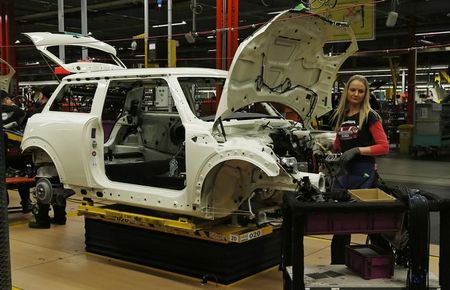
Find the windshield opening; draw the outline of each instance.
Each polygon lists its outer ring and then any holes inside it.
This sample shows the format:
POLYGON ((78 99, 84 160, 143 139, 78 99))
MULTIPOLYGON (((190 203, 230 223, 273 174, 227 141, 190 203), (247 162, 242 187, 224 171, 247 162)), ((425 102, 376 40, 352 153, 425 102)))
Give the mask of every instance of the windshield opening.
MULTIPOLYGON (((213 121, 216 114, 217 108, 226 78, 194 77, 180 77, 178 80, 189 105, 190 108, 195 116, 205 121, 213 121)), ((284 118, 284 109, 280 111, 280 104, 273 104, 264 102, 247 105, 237 110, 230 116, 224 118, 224 121, 229 120, 240 120, 266 118, 284 118)))
POLYGON ((177 79, 178 80, 192 112, 199 118, 203 118, 207 116, 213 115, 214 116, 216 112, 219 98, 222 93, 223 88, 226 78, 193 77, 182 77, 177 79))

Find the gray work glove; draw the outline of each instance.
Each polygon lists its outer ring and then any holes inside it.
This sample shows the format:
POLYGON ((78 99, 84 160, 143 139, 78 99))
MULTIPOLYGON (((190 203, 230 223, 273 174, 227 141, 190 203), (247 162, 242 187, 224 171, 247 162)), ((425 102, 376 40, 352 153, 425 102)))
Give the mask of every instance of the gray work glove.
POLYGON ((345 167, 348 163, 350 161, 357 155, 360 154, 358 147, 357 147, 350 149, 346 151, 343 153, 342 154, 340 158, 340 162, 342 167, 345 167))

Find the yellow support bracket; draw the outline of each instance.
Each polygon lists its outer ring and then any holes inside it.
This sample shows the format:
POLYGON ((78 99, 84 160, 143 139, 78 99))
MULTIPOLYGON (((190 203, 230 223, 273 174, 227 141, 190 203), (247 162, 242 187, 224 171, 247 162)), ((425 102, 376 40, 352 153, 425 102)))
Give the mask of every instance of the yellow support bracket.
POLYGON ((80 205, 78 211, 79 215, 87 215, 91 216, 100 217, 104 219, 121 223, 142 224, 146 224, 153 225, 159 227, 168 227, 180 229, 193 231, 198 230, 195 224, 184 218, 182 218, 175 220, 168 219, 145 215, 115 210, 97 207, 83 204, 84 205, 80 205))
POLYGON ((445 71, 440 71, 440 74, 444 77, 448 84, 449 83, 450 85, 450 78, 449 74, 445 71))

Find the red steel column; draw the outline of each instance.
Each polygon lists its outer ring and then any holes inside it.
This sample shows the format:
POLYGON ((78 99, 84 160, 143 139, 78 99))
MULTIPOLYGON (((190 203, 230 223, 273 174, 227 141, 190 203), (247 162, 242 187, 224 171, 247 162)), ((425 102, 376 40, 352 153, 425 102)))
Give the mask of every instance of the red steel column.
POLYGON ((221 29, 223 28, 223 0, 216 0, 216 68, 219 69, 224 69, 222 66, 222 43, 223 45, 222 38, 222 33, 221 29))
MULTIPOLYGON (((407 114, 407 124, 414 124, 414 110, 416 87, 416 78, 417 56, 417 49, 411 49, 408 54, 408 91, 407 114)), ((409 47, 415 47, 415 19, 413 15, 409 20, 409 29, 410 27, 409 36, 409 47)))
POLYGON ((229 69, 235 53, 237 49, 238 45, 238 38, 239 30, 238 32, 239 20, 238 14, 239 8, 239 0, 229 0, 227 8, 227 28, 228 26, 227 35, 227 69, 229 69))
MULTIPOLYGON (((16 65, 15 53, 12 47, 12 37, 10 37, 15 35, 14 30, 14 21, 13 23, 14 15, 14 2, 10 0, 0 2, 0 52, 0 57, 6 61, 12 66, 15 67, 16 65)), ((6 66, 2 64, 1 69, 1 74, 6 74, 9 72, 6 66)))
POLYGON ((4 40, 5 40, 4 42, 6 46, 5 53, 5 58, 9 64, 10 59, 9 58, 9 53, 10 49, 9 44, 10 43, 9 38, 9 17, 7 11, 4 15, 4 23, 5 29, 4 40))
MULTIPOLYGON (((5 60, 6 46, 4 42, 4 31, 5 27, 4 20, 4 2, 0 3, 0 59, 1 57, 4 61, 5 60)), ((5 67, 3 63, 1 64, 0 65, 0 74, 5 74, 5 67)))

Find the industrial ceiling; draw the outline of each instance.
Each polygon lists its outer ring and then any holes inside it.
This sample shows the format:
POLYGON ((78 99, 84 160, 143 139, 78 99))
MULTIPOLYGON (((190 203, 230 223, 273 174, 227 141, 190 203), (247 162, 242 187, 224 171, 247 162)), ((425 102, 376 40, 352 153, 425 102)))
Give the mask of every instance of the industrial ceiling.
MULTIPOLYGON (((351 58, 344 64, 342 71, 372 70, 373 78, 388 78, 389 56, 400 68, 406 68, 408 64, 408 52, 411 47, 418 48, 417 60, 418 72, 429 71, 434 67, 441 69, 450 65, 450 0, 373 0, 373 7, 375 22, 375 39, 359 41, 359 55, 351 58), (398 12, 398 18, 392 27, 385 26, 390 11, 398 12), (378 69, 378 74, 373 74, 373 69, 378 69), (441 34, 431 34, 439 31, 441 34)), ((88 30, 91 35, 116 47, 119 57, 130 67, 136 67, 144 62, 143 41, 137 41, 133 51, 133 36, 144 33, 144 0, 87 0, 88 30)), ((173 0, 173 23, 187 23, 173 27, 173 39, 178 40, 177 55, 177 66, 192 66, 215 67, 215 40, 213 32, 216 28, 216 0, 173 0), (193 31, 193 17, 195 17, 195 31, 199 33, 193 44, 186 40, 185 34, 193 31)), ((17 68, 19 81, 27 81, 55 79, 44 60, 36 51, 34 47, 28 45, 20 33, 40 31, 58 32, 58 0, 14 0, 17 62, 17 68)), ((239 41, 243 40, 261 24, 271 19, 277 11, 291 8, 301 2, 292 0, 241 0, 239 4, 239 41)), ((152 27, 167 23, 167 1, 149 0, 149 32, 150 42, 159 45, 167 36, 167 27, 152 27), (157 3, 162 2, 161 8, 157 3)), ((67 32, 81 32, 81 0, 64 0, 64 25, 67 32)), ((329 0, 330 6, 339 7, 340 2, 353 3, 357 7, 358 1, 340 0, 329 0)), ((338 43, 331 46, 330 51, 339 53, 340 47, 338 43)), ((323 0, 313 0, 317 3, 328 2, 323 0)), ((424 73, 425 79, 430 77, 430 73, 424 73)), ((159 53, 152 58, 161 59, 159 53)))

